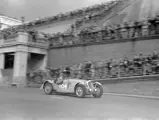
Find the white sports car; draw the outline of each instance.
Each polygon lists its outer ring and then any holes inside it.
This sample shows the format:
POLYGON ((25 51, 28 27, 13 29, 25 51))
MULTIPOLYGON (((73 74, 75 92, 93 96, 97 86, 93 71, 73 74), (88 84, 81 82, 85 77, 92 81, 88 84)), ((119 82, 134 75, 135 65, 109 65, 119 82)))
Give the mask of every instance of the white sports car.
POLYGON ((102 83, 96 82, 94 82, 90 80, 88 81, 89 80, 75 79, 71 79, 67 78, 69 79, 64 79, 62 83, 58 84, 57 85, 56 80, 47 80, 42 84, 41 89, 45 90, 44 91, 47 95, 51 95, 53 92, 60 93, 70 93, 75 94, 77 97, 82 98, 86 96, 84 95, 92 95, 96 98, 100 98, 103 94, 103 88, 101 84, 102 83))

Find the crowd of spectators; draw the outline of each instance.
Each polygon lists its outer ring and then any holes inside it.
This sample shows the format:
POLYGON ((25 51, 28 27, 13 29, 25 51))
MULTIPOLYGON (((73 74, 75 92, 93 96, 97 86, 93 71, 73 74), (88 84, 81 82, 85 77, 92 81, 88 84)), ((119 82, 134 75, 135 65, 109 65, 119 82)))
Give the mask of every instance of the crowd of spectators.
POLYGON ((77 28, 83 25, 83 23, 86 23, 98 20, 102 18, 103 16, 107 15, 107 12, 112 8, 121 2, 122 1, 110 1, 110 2, 106 4, 102 4, 99 8, 99 4, 96 8, 95 6, 96 9, 94 9, 95 11, 90 12, 90 13, 83 17, 76 20, 76 21, 72 26, 76 28, 77 28))
MULTIPOLYGON (((50 47, 58 47, 71 45, 93 43, 114 40, 130 39, 134 38, 150 36, 157 35, 159 34, 159 17, 158 13, 154 18, 148 18, 144 20, 138 21, 125 22, 119 25, 113 25, 103 26, 99 28, 99 26, 95 27, 90 27, 86 29, 81 30, 80 33, 76 34, 74 32, 79 26, 86 22, 98 19, 114 6, 119 4, 120 0, 118 0, 103 4, 97 5, 70 12, 65 14, 59 14, 55 16, 38 20, 21 25, 11 27, 0 31, 0 36, 6 39, 17 36, 18 32, 25 32, 29 34, 30 38, 34 41, 41 38, 46 39, 50 42, 50 47), (54 21, 63 20, 70 18, 76 17, 83 16, 85 17, 78 19, 75 23, 71 25, 71 29, 69 33, 62 33, 52 34, 40 33, 34 30, 28 29, 34 26, 47 23, 48 24, 54 21)), ((70 66, 66 66, 71 72, 71 77, 75 78, 88 79, 103 79, 113 77, 126 77, 138 75, 139 76, 151 74, 159 74, 159 54, 153 51, 153 54, 146 56, 141 54, 139 55, 135 55, 133 59, 124 58, 119 60, 113 59, 106 61, 91 62, 91 61, 70 66)), ((66 67, 61 67, 56 70, 60 71, 66 67)))
MULTIPOLYGON (((124 24, 116 25, 98 26, 91 26, 75 33, 74 31, 76 31, 76 26, 72 25, 69 31, 69 32, 60 33, 52 34, 40 33, 36 31, 29 29, 28 30, 28 25, 24 24, 25 25, 15 26, 1 31, 1 37, 2 35, 4 39, 7 39, 13 36, 17 36, 15 35, 20 31, 26 32, 35 40, 39 38, 44 38, 48 40, 50 44, 50 47, 58 47, 72 45, 92 43, 109 41, 126 39, 130 39, 140 37, 144 37, 153 35, 157 35, 159 32, 159 16, 157 13, 155 18, 148 18, 144 20, 139 21, 127 22, 122 23, 124 24)), ((84 9, 83 12, 89 12, 94 10, 95 11, 99 11, 106 10, 110 9, 112 5, 118 4, 119 0, 118 2, 114 1, 115 2, 111 2, 106 6, 106 4, 97 5, 89 8, 84 9), (104 10, 103 7, 107 7, 104 10)), ((91 17, 92 19, 94 18, 92 17, 91 17)), ((81 10, 76 10, 79 11, 81 10)))
MULTIPOLYGON (((70 28, 71 30, 77 28, 77 26, 81 23, 86 22, 84 21, 89 21, 95 18, 98 19, 100 18, 96 16, 99 16, 103 14, 114 6, 118 3, 122 1, 120 0, 115 0, 113 1, 104 3, 88 7, 87 7, 73 11, 69 12, 65 14, 61 13, 57 15, 52 17, 44 18, 31 22, 25 23, 21 25, 15 26, 8 28, 5 29, 0 32, 0 35, 5 39, 11 38, 15 36, 19 31, 23 31, 26 32, 31 33, 31 36, 33 32, 31 29, 35 27, 36 25, 40 25, 52 23, 53 21, 57 21, 58 22, 60 20, 70 19, 74 17, 75 18, 81 18, 77 20, 76 21, 76 22, 70 26, 70 28), (80 17, 83 16, 82 18, 80 17), (31 30, 32 32, 30 32, 31 30)), ((49 39, 53 37, 54 35, 55 34, 51 34, 41 33, 46 35, 43 36, 45 36, 49 39)), ((33 35, 35 36, 37 32, 35 32, 35 30, 33 35)), ((58 36, 59 34, 58 32, 55 36, 58 36)), ((65 33, 60 33, 61 34, 59 35, 63 34, 65 33)), ((65 36, 68 36, 67 38, 70 36, 67 35, 65 36)), ((68 34, 71 36, 73 35, 68 34)))
POLYGON ((55 21, 61 21, 74 18, 81 18, 79 17, 84 16, 84 18, 89 17, 93 17, 92 14, 94 13, 98 13, 99 11, 103 11, 103 9, 107 10, 111 8, 116 3, 120 2, 122 0, 116 0, 118 1, 113 1, 104 3, 91 6, 80 9, 75 10, 70 12, 65 13, 61 13, 56 15, 52 17, 48 17, 34 21, 27 24, 25 25, 29 26, 33 26, 38 25, 47 24, 51 23, 55 21))
MULTIPOLYGON (((148 18, 144 20, 138 21, 124 22, 123 24, 117 25, 98 26, 91 26, 76 33, 73 31, 76 31, 76 26, 72 25, 68 32, 52 34, 40 33, 36 31, 29 29, 28 30, 29 26, 28 24, 32 24, 32 22, 27 24, 12 27, 1 31, 0 34, 4 39, 9 39, 7 38, 13 37, 17 35, 17 33, 21 31, 26 32, 30 35, 33 40, 37 40, 40 37, 48 40, 50 44, 50 47, 57 47, 74 45, 92 43, 109 41, 126 39, 130 39, 140 37, 144 37, 153 35, 157 35, 159 32, 159 16, 157 13, 156 17, 152 18, 148 18)), ((95 6, 86 8, 82 10, 78 10, 71 13, 69 14, 74 15, 76 15, 82 13, 89 13, 83 20, 85 22, 86 18, 90 20, 93 19, 93 14, 90 15, 90 13, 95 13, 95 14, 98 13, 93 11, 97 11, 100 13, 106 10, 108 10, 113 6, 119 3, 120 1, 121 0, 117 1, 114 1, 106 4, 96 5, 95 6)), ((43 21, 43 20, 42 18, 41 21, 43 21)), ((44 21, 48 21, 46 20, 44 20, 44 21)))
POLYGON ((128 77, 139 76, 150 75, 159 74, 159 52, 158 54, 155 50, 153 53, 146 55, 141 54, 137 55, 136 55, 132 58, 131 59, 126 57, 122 59, 116 60, 118 59, 114 59, 103 61, 86 61, 86 62, 73 65, 69 65, 63 66, 59 68, 48 68, 50 72, 49 72, 51 76, 55 78, 58 74, 64 70, 64 69, 69 71, 70 73, 70 78, 87 79, 95 80, 98 79, 104 79, 113 78, 128 77))
MULTIPOLYGON (((19 31, 28 31, 28 29, 31 29, 38 25, 50 24, 51 23, 55 21, 58 21, 56 22, 63 20, 74 18, 78 18, 82 16, 84 16, 84 18, 80 19, 81 22, 81 20, 84 21, 86 17, 87 18, 93 18, 93 16, 96 16, 92 14, 98 13, 97 15, 99 15, 98 11, 99 12, 102 12, 103 10, 107 10, 111 8, 114 4, 119 2, 121 0, 117 0, 119 1, 108 2, 92 6, 83 8, 82 9, 78 9, 74 11, 68 12, 64 14, 65 13, 61 13, 52 17, 43 18, 41 19, 26 23, 25 23, 21 25, 16 26, 9 28, 6 29, 1 32, 1 33, 4 37, 4 38, 8 39, 6 38, 11 37, 17 33, 19 31)), ((79 23, 78 22, 79 20, 77 20, 75 25, 79 23)))
POLYGON ((144 20, 131 22, 124 22, 123 24, 119 25, 113 25, 103 26, 102 28, 94 26, 81 30, 79 34, 73 34, 73 32, 69 33, 71 34, 60 33, 53 35, 49 37, 50 46, 53 47, 65 46, 70 45, 83 44, 100 42, 118 40, 129 39, 143 37, 158 35, 159 31, 159 15, 155 15, 157 16, 153 18, 148 18, 144 20))

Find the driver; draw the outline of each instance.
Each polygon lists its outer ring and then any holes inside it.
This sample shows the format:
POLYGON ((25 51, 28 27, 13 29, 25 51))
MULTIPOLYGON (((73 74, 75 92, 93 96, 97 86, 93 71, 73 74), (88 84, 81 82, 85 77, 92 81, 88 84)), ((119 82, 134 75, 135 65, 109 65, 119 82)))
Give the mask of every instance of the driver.
POLYGON ((60 74, 59 77, 60 78, 58 78, 56 83, 58 84, 62 84, 64 80, 68 79, 68 78, 70 74, 70 70, 68 69, 63 70, 60 74))

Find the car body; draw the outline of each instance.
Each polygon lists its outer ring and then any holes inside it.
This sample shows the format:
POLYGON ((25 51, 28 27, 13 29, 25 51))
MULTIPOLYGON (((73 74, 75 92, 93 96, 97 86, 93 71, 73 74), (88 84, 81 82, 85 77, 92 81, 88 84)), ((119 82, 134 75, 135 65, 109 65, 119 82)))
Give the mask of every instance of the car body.
POLYGON ((43 89, 46 94, 49 95, 53 93, 51 92, 64 93, 71 93, 76 95, 76 96, 81 98, 85 96, 86 95, 92 95, 96 98, 100 98, 101 97, 103 93, 103 89, 101 83, 97 82, 94 82, 90 80, 77 79, 73 79, 67 78, 69 79, 64 79, 62 83, 61 84, 57 84, 55 80, 47 80, 42 84, 41 89, 43 89))

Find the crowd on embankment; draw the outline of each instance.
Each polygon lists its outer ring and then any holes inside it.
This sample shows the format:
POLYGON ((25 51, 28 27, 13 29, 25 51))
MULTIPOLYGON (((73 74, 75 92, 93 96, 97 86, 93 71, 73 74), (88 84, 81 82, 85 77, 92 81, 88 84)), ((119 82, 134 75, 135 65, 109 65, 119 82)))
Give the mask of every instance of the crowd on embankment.
MULTIPOLYGON (((93 80, 104 79, 115 78, 126 77, 141 76, 148 75, 152 75, 159 74, 159 52, 158 54, 155 50, 153 53, 145 55, 142 54, 136 55, 131 59, 126 57, 124 58, 118 59, 114 59, 102 61, 88 61, 81 63, 73 65, 68 65, 62 66, 58 68, 47 68, 48 71, 49 69, 49 74, 54 78, 58 76, 63 70, 67 70, 69 74, 68 74, 70 78, 89 79, 93 80)), ((39 74, 44 75, 44 73, 42 73, 42 71, 37 70, 39 71, 34 71, 34 75, 38 75, 39 74)), ((30 74, 32 73, 28 73, 28 75, 30 74)))
MULTIPOLYGON (((91 26, 81 30, 76 33, 76 29, 78 29, 76 25, 73 25, 69 31, 69 32, 49 34, 41 32, 38 32, 34 30, 29 28, 27 24, 12 27, 5 30, 1 31, 1 36, 5 39, 7 39, 11 37, 16 35, 19 31, 22 32, 27 32, 33 39, 34 40, 38 40, 39 38, 48 40, 50 44, 50 47, 61 47, 73 45, 85 44, 94 43, 98 43, 110 41, 119 41, 131 39, 136 38, 146 37, 158 35, 159 33, 159 16, 157 13, 156 16, 152 18, 146 18, 142 20, 138 21, 126 21, 123 23, 119 25, 115 24, 114 25, 98 26, 91 26)), ((92 11, 92 13, 97 10, 98 12, 98 9, 103 9, 103 7, 106 7, 106 4, 101 4, 103 5, 98 5, 95 7, 83 10, 82 14, 85 11, 92 11)), ((107 4, 107 9, 110 9, 113 5, 119 3, 117 2, 109 2, 111 3, 107 4)), ((88 17, 90 21, 92 17, 88 17)), ((99 19, 98 16, 97 19, 99 19)), ((46 18, 45 21, 47 21, 46 18)), ((47 18, 50 19, 52 18, 47 18)))
MULTIPOLYGON (((48 40, 51 48, 58 47, 72 46, 77 45, 93 44, 107 42, 115 42, 125 40, 131 40, 135 39, 133 38, 138 39, 144 38, 151 39, 146 37, 151 37, 158 36, 159 34, 159 15, 155 15, 157 16, 153 18, 148 18, 144 20, 141 21, 125 22, 123 24, 119 25, 112 25, 104 26, 100 28, 92 27, 86 28, 88 29, 81 30, 79 34, 75 34, 72 32, 66 34, 64 33, 50 34, 42 33, 36 32, 38 31, 21 29, 19 31, 27 32, 35 41, 39 39, 39 38, 48 40)), ((2 35, 7 39, 9 32, 4 32, 6 33, 2 35)), ((14 31, 17 33, 18 29, 17 31, 14 31)), ((15 34, 16 33, 12 34, 15 35, 15 34)))
POLYGON ((102 28, 96 27, 90 27, 86 29, 80 31, 80 32, 78 35, 70 34, 59 33, 49 38, 50 44, 51 47, 66 46, 81 44, 96 43, 111 41, 127 40, 129 39, 145 37, 157 35, 159 34, 159 15, 155 15, 157 16, 153 18, 148 18, 144 20, 139 21, 127 22, 122 23, 124 24, 118 25, 111 25, 100 27, 102 28))
MULTIPOLYGON (((92 20, 95 16, 98 20, 102 10, 108 10, 121 1, 115 2, 117 1, 107 4, 103 4, 90 7, 80 10, 70 12, 67 14, 60 14, 51 18, 42 19, 32 22, 27 23, 23 25, 15 26, 4 30, 0 32, 1 38, 6 39, 16 36, 18 32, 27 32, 33 40, 37 41, 36 40, 44 38, 50 42, 50 47, 62 47, 66 46, 93 43, 97 43, 111 41, 119 41, 137 38, 147 37, 154 36, 159 36, 159 14, 152 18, 148 18, 138 21, 127 21, 122 24, 118 25, 96 26, 97 27, 91 26, 86 28, 82 30, 78 33, 75 33, 79 23, 82 21, 92 20), (71 26, 71 29, 69 33, 65 33, 49 34, 35 31, 29 28, 39 24, 43 24, 51 22, 65 19, 69 17, 76 17, 82 14, 87 15, 81 19, 71 26), (93 14, 96 10, 100 12, 97 14, 93 14)), ((137 75, 140 76, 148 74, 157 74, 159 71, 159 58, 157 53, 153 53, 152 55, 135 55, 133 59, 126 58, 126 57, 119 60, 114 59, 103 61, 91 61, 83 63, 80 63, 77 65, 68 66, 71 72, 71 77, 75 78, 96 79, 103 79, 113 77, 118 77, 133 76, 137 75)), ((59 70, 63 69, 63 67, 58 69, 59 70)))
MULTIPOLYGON (((47 17, 36 20, 35 21, 27 22, 21 25, 15 26, 5 29, 1 31, 0 32, 3 38, 6 39, 12 37, 13 37, 20 31, 31 33, 31 35, 36 36, 38 35, 37 31, 33 30, 35 27, 39 26, 43 26, 43 25, 55 23, 55 24, 61 21, 69 20, 75 18, 76 20, 74 24, 73 22, 71 26, 70 24, 70 28, 76 27, 80 24, 86 21, 90 21, 96 19, 100 19, 96 17, 104 14, 114 6, 120 3, 122 1, 120 0, 114 0, 112 1, 95 5, 86 7, 81 9, 79 9, 65 13, 60 13, 56 15, 51 17, 47 17), (34 31, 34 34, 32 34, 33 33, 34 31)), ((41 36, 43 35, 43 37, 48 38, 49 38, 55 35, 53 34, 49 34, 42 32, 40 32, 41 36)))

